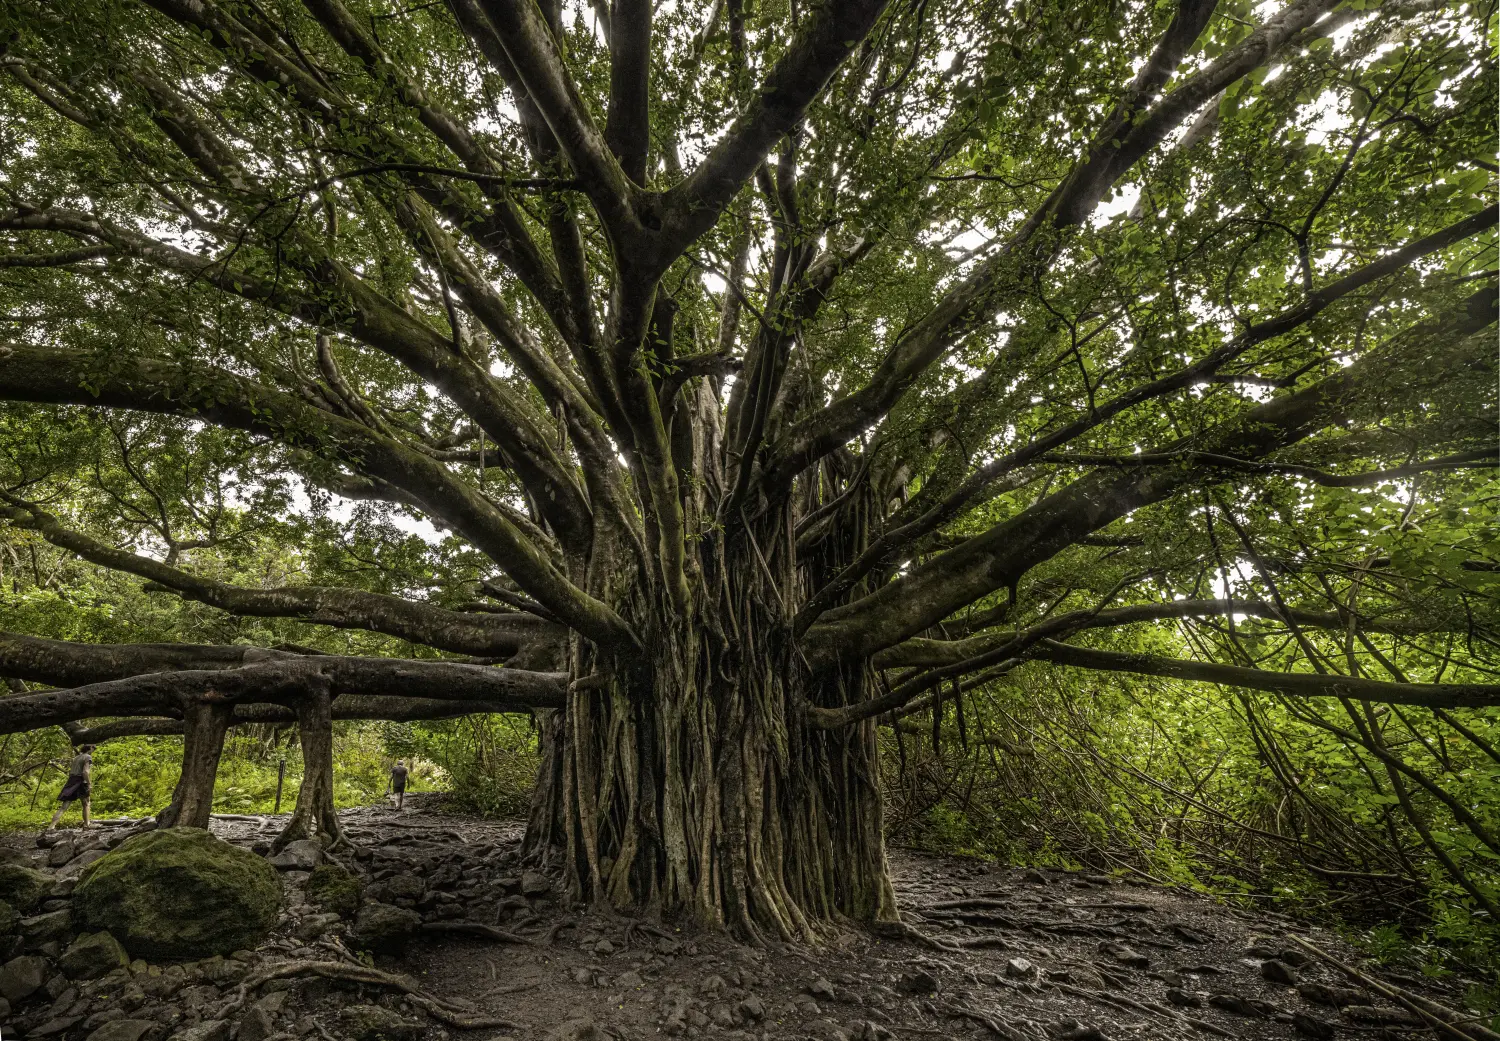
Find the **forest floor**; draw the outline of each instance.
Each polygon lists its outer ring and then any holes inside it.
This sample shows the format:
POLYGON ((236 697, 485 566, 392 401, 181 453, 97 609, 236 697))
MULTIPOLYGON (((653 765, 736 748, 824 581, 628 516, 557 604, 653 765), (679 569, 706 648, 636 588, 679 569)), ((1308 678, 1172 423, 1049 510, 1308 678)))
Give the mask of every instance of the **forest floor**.
MULTIPOLYGON (((340 812, 355 853, 337 856, 366 881, 365 897, 416 910, 425 924, 400 956, 377 956, 376 966, 392 976, 375 984, 303 973, 246 988, 285 962, 332 965, 331 975, 364 973, 340 934, 345 925, 307 904, 301 891, 307 871, 284 869, 288 906, 276 931, 256 951, 175 968, 134 963, 126 986, 122 974, 75 986, 59 973, 11 1012, 3 1036, 74 1041, 377 1041, 492 1041, 580 1041, 678 1036, 743 1041, 878 1041, 953 1037, 1085 1041, 1141 1039, 1435 1036, 1416 1010, 1357 982, 1292 942, 1293 933, 1407 998, 1461 1008, 1461 990, 1371 967, 1332 933, 1269 914, 1250 914, 1197 896, 1091 875, 1007 868, 975 860, 892 852, 892 867, 903 914, 933 942, 889 939, 849 928, 821 946, 746 947, 720 935, 563 905, 550 882, 518 865, 519 825, 443 813, 433 800, 410 796, 404 813, 381 805, 340 812), (462 1020, 506 1020, 505 1027, 462 1028, 462 1020), (422 993, 403 995, 397 977, 422 993)), ((275 817, 214 820, 214 833, 243 846, 263 845, 280 825, 275 817)), ((12 834, 0 841, 42 868, 67 859, 29 835, 12 834)), ((80 849, 125 824, 64 835, 80 849)))

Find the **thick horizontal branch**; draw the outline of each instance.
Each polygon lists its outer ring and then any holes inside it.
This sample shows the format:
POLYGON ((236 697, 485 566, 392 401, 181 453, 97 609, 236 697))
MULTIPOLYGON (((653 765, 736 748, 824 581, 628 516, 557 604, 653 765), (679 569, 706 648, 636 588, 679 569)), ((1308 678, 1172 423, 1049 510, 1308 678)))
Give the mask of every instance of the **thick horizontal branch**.
POLYGON ((1299 697, 1340 697, 1372 702, 1440 708, 1500 706, 1500 685, 1472 684, 1424 684, 1385 682, 1358 677, 1309 673, 1280 673, 1261 669, 1173 659, 1080 647, 1048 640, 1032 650, 1031 658, 1084 669, 1134 673, 1283 693, 1299 697))
POLYGON ((1349 474, 1332 473, 1315 467, 1289 463, 1251 461, 1217 454, 1189 451, 1112 456, 1083 453, 1063 453, 1041 456, 1039 462, 1084 466, 1109 466, 1123 468, 1146 466, 1200 466, 1256 474, 1296 476, 1326 487, 1365 487, 1378 483, 1399 480, 1435 470, 1466 468, 1500 468, 1500 445, 1386 469, 1349 474))
MULTIPOLYGON (((1145 604, 1094 611, 1084 610, 1061 615, 1025 630, 989 633, 960 640, 913 638, 877 654, 872 660, 877 668, 919 667, 930 668, 954 665, 1037 636, 1059 638, 1075 632, 1170 619, 1214 617, 1238 615, 1291 623, 1304 628, 1347 630, 1352 619, 1340 613, 1285 609, 1267 601, 1232 599, 1214 599, 1145 604)), ((1415 635, 1446 630, 1403 619, 1360 617, 1353 620, 1363 631, 1415 635)))
POLYGON ((233 669, 270 659, 294 659, 299 655, 260 647, 164 643, 96 644, 56 640, 0 631, 0 675, 58 687, 75 687, 150 673, 186 670, 233 669))
POLYGON ((446 522, 494 560, 529 594, 587 638, 606 645, 634 646, 634 639, 625 623, 611 609, 573 585, 507 516, 440 464, 361 425, 315 408, 294 396, 216 367, 117 354, 107 357, 80 351, 0 344, 0 399, 99 406, 198 416, 213 423, 262 435, 326 460, 337 460, 356 472, 402 488, 436 518, 446 522))
POLYGON ((485 711, 516 711, 537 707, 562 707, 567 679, 561 674, 451 663, 329 655, 275 658, 229 670, 190 670, 144 674, 67 689, 0 697, 0 733, 11 733, 93 717, 179 714, 189 700, 210 700, 222 703, 263 702, 291 705, 320 688, 338 697, 385 698, 406 701, 423 698, 486 705, 485 711))
POLYGON ((456 653, 488 657, 511 656, 533 640, 562 636, 536 616, 527 614, 479 615, 456 612, 386 594, 337 587, 299 586, 253 589, 201 577, 144 556, 113 548, 61 525, 56 518, 33 505, 20 503, 0 510, 15 525, 35 530, 51 543, 100 566, 134 574, 175 593, 237 615, 288 618, 341 628, 367 630, 456 653))
MULTIPOLYGON (((530 711, 511 702, 460 701, 430 698, 407 698, 388 696, 342 695, 332 701, 332 719, 337 720, 377 720, 399 722, 448 719, 471 715, 512 713, 530 711)), ((183 720, 168 717, 123 719, 70 730, 69 737, 74 745, 93 744, 129 736, 180 736, 184 731, 183 720)), ((291 724, 298 720, 294 709, 274 704, 249 703, 235 706, 230 725, 291 724)))

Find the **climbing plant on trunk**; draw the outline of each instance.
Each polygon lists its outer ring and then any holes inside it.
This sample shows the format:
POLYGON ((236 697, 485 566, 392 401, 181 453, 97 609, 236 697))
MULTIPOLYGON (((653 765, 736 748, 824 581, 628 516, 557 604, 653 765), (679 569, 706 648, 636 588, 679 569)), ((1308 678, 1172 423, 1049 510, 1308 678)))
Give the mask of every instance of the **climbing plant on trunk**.
POLYGON ((334 832, 328 726, 341 713, 402 719, 478 706, 536 709, 544 752, 527 847, 586 899, 679 913, 754 936, 809 937, 838 917, 899 926, 883 851, 876 728, 904 714, 962 709, 966 691, 1024 666, 1155 671, 1280 693, 1472 709, 1498 702, 1478 674, 1391 672, 1354 634, 1391 615, 1414 641, 1488 624, 1491 596, 1456 557, 1393 565, 1378 532, 1343 532, 1319 580, 1256 547, 1272 523, 1331 544, 1324 488, 1398 488, 1425 502, 1466 493, 1494 463, 1493 408, 1494 72, 1483 48, 1491 16, 1471 6, 1177 3, 1056 5, 849 0, 785 6, 469 0, 409 7, 380 0, 19 2, 6 11, 1 292, 15 323, 0 350, 0 398, 12 404, 4 515, 19 533, 212 610, 389 637, 390 655, 328 657, 285 648, 251 662, 212 648, 154 667, 122 649, 76 680, 86 648, 9 642, 0 671, 69 689, 0 703, 8 729, 115 714, 181 717, 192 753, 174 813, 197 822, 224 725, 257 712, 296 714, 311 778, 285 836, 334 832), (236 465, 297 479, 317 505, 350 500, 428 523, 483 564, 379 590, 345 580, 227 580, 210 565, 236 507, 210 475, 154 465, 169 445, 205 443, 220 430, 244 439, 236 465), (1182 641, 1175 619, 1259 619, 1283 640, 1274 653, 1182 641), (26 431, 36 418, 90 424, 108 464, 86 465, 26 431), (1153 655, 1090 645, 1146 624, 1153 655), (468 662, 418 668, 399 652, 468 662))

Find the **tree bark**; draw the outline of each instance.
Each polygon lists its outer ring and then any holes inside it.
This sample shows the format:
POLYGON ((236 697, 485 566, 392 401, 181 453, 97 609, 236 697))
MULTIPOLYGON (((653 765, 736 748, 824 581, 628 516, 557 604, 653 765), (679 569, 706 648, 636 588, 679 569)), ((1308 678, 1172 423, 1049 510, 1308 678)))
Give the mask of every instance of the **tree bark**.
POLYGON ((813 675, 791 637, 781 592, 797 580, 791 525, 774 514, 755 528, 725 535, 725 546, 702 545, 694 559, 691 615, 678 615, 661 589, 616 590, 615 606, 644 637, 645 655, 629 660, 605 657, 577 642, 566 710, 544 720, 542 770, 526 845, 533 857, 560 859, 571 896, 636 914, 685 916, 706 927, 728 929, 751 940, 817 940, 835 920, 874 922, 897 920, 885 855, 874 720, 831 731, 805 725, 804 706, 842 707, 865 699, 863 666, 813 675))
POLYGON ((234 703, 194 699, 185 705, 183 713, 183 749, 182 770, 169 807, 157 814, 158 827, 172 827, 207 828, 210 820, 215 780, 225 738, 234 710, 234 703))
POLYGON ((286 826, 273 842, 273 849, 278 852, 292 841, 316 837, 330 844, 341 841, 342 833, 334 807, 331 697, 326 685, 316 685, 295 706, 303 757, 303 775, 295 809, 286 826))

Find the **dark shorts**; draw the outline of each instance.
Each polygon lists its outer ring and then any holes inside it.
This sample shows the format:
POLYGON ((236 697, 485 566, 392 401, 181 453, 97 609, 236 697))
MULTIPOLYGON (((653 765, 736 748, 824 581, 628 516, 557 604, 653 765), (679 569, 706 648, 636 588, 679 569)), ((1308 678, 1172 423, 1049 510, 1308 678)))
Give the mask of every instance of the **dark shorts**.
POLYGON ((67 802, 79 799, 87 799, 90 794, 90 783, 88 779, 83 777, 70 777, 57 798, 59 802, 67 802))
POLYGON ((393 794, 404 794, 406 787, 403 783, 399 785, 393 785, 393 794))

